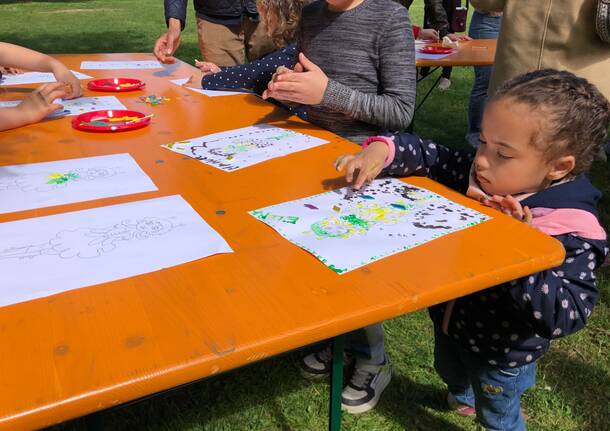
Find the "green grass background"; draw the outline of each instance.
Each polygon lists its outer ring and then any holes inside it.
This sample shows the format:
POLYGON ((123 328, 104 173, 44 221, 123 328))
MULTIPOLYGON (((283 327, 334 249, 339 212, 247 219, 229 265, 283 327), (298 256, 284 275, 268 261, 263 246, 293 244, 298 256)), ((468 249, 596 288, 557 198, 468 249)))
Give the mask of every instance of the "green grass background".
MULTIPOLYGON (((297 368, 299 353, 294 352, 241 369, 144 401, 102 414, 104 430, 324 430, 327 426, 328 384, 309 382, 301 377, 297 368)), ((156 39, 164 29, 163 0, 0 0, 0 40, 18 44, 49 53, 150 52, 156 39)), ((527 426, 532 430, 610 430, 610 300, 609 296, 610 272, 602 269, 599 274, 601 298, 586 329, 577 334, 554 343, 549 353, 540 361, 537 385, 525 395, 523 403, 529 417, 527 426)), ((445 409, 445 389, 432 367, 432 329, 424 310, 385 323, 388 351, 393 363, 394 377, 374 412, 358 416, 343 415, 343 430, 477 430, 473 419, 458 417, 445 409)), ((451 88, 446 92, 435 91, 417 115, 416 132, 448 146, 463 147, 466 127, 467 102, 473 75, 471 68, 454 68, 451 88)), ((188 62, 199 57, 192 5, 189 1, 189 15, 178 56, 188 62)), ((609 187, 607 163, 596 163, 592 175, 593 181, 606 195, 601 204, 601 214, 605 227, 609 225, 609 187)), ((416 0, 410 11, 414 23, 422 23, 424 0, 416 0)), ((59 430, 71 427, 82 428, 82 422, 54 427, 59 430)), ((421 93, 431 84, 425 81, 417 89, 421 93)))

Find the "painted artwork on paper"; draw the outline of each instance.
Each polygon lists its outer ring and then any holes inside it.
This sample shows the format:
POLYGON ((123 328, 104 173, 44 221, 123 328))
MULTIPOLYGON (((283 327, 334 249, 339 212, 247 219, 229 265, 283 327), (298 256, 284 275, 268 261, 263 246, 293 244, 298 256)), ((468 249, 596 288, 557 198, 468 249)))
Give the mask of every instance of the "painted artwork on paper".
POLYGON ((257 125, 209 135, 168 144, 161 146, 170 150, 196 159, 227 172, 233 171, 271 159, 318 146, 328 142, 322 139, 267 124, 257 125))
POLYGON ((425 243, 450 233, 470 227, 489 219, 486 215, 460 205, 426 189, 407 184, 396 179, 377 179, 359 191, 348 187, 310 197, 251 211, 251 215, 272 227, 287 239, 312 254, 337 273, 342 274, 380 259, 425 243))

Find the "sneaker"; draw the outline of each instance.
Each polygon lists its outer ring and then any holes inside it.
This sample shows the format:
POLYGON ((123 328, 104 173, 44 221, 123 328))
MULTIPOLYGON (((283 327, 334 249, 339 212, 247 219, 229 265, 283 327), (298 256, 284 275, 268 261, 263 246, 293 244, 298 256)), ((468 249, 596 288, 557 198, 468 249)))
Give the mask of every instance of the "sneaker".
MULTIPOLYGON (((332 366, 332 354, 331 345, 327 344, 323 349, 305 356, 301 361, 301 374, 306 378, 314 380, 322 379, 328 377, 330 374, 332 366)), ((349 370, 354 361, 352 356, 344 352, 343 362, 344 370, 349 370)))
POLYGON ((461 416, 466 417, 476 415, 476 411, 475 408, 467 405, 461 404, 457 401, 452 393, 449 393, 447 397, 447 402, 451 410, 452 410, 457 414, 461 416))
POLYGON ((386 364, 382 365, 378 365, 358 364, 357 360, 351 379, 345 387, 342 393, 342 409, 352 414, 357 414, 366 412, 374 408, 378 402, 382 393, 391 379, 391 370, 389 362, 386 359, 386 364))
POLYGON ((451 80, 443 77, 439 80, 438 89, 443 91, 448 89, 451 85, 451 80))

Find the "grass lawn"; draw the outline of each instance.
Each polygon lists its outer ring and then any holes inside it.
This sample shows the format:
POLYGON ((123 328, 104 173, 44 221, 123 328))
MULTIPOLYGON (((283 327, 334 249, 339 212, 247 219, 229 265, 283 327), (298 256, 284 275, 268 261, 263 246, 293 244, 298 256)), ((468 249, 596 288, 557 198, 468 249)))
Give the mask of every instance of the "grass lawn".
MULTIPOLYGON (((322 430, 327 427, 328 384, 307 382, 299 374, 296 364, 299 352, 278 357, 195 384, 152 399, 103 414, 105 430, 322 430)), ((164 30, 163 5, 162 0, 1 0, 0 5, 0 40, 15 43, 49 53, 150 52, 158 35, 164 30)), ((586 329, 575 335, 556 342, 539 364, 538 383, 525 395, 524 406, 527 411, 529 430, 610 430, 610 270, 600 270, 599 275, 601 298, 586 329)), ((460 418, 445 410, 445 387, 432 369, 432 327, 424 310, 385 323, 388 350, 394 365, 393 380, 375 411, 359 416, 343 415, 343 430, 475 430, 477 425, 470 419, 460 418)), ((446 92, 436 91, 418 113, 415 131, 442 144, 459 147, 464 146, 468 97, 473 77, 472 69, 455 68, 452 76, 453 86, 446 92)), ((189 15, 178 56, 187 62, 199 57, 191 1, 189 15)), ((608 196, 600 203, 604 226, 609 227, 610 216, 608 166, 598 162, 593 171, 593 182, 608 196)), ((413 6, 411 12, 414 22, 422 23, 423 1, 419 0, 413 6)), ((431 84, 424 82, 418 91, 431 84)))

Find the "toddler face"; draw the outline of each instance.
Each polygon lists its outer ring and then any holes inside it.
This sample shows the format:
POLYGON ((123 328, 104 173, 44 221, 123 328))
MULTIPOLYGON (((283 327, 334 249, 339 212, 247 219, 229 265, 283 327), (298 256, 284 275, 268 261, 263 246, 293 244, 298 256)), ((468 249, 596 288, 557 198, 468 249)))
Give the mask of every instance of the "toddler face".
POLYGON ((526 105, 521 103, 516 103, 508 99, 502 99, 489 103, 485 111, 481 129, 480 144, 475 157, 474 164, 475 176, 481 188, 489 195, 510 195, 535 192, 539 191, 547 187, 550 181, 547 177, 552 168, 544 156, 543 152, 532 143, 537 134, 542 133, 541 126, 542 119, 541 115, 534 112, 526 105))

